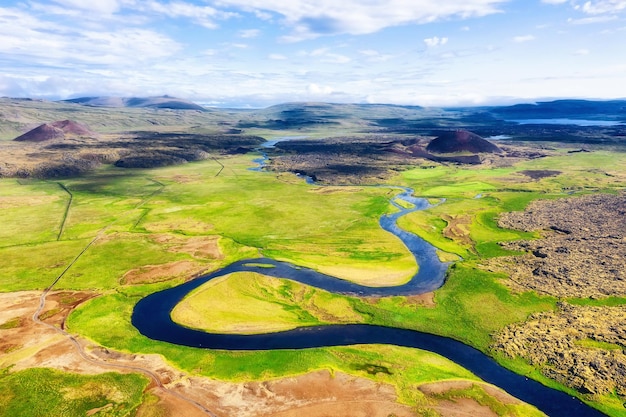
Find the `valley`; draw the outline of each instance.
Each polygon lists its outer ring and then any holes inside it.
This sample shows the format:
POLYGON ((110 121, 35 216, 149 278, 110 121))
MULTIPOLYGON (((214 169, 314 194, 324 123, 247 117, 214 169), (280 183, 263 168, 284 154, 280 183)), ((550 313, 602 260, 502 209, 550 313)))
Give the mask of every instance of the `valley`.
MULTIPOLYGON (((450 360, 429 351, 382 343, 281 349, 206 349, 154 340, 142 334, 133 323, 133 311, 143 298, 218 272, 240 261, 253 271, 226 274, 179 304, 172 316, 175 322, 207 332, 256 335, 312 326, 361 325, 395 328, 447 337, 473 347, 510 370, 583 401, 590 415, 624 416, 624 330, 619 322, 626 299, 624 276, 626 161, 623 123, 610 126, 516 125, 504 120, 529 109, 440 109, 402 106, 295 103, 257 110, 210 110, 171 108, 86 107, 80 104, 18 100, 1 98, 0 239, 0 355, 1 415, 82 415, 199 415, 278 416, 339 414, 385 416, 453 416, 462 413, 515 416, 545 415, 529 401, 525 403, 450 360), (397 227, 428 242, 439 260, 448 266, 443 285, 414 293, 362 294, 325 291, 317 285, 295 282, 266 260, 289 263, 298 271, 311 270, 374 289, 399 287, 422 269, 405 242, 381 227, 381 217, 402 212, 397 227), (41 141, 12 141, 38 125, 70 119, 91 129, 41 141), (422 210, 410 211, 416 201, 396 199, 404 186, 430 204, 422 210), (511 138, 488 142, 492 147, 463 147, 472 137, 505 135, 511 138), (453 147, 442 152, 429 144, 441 137, 453 147), (296 136, 273 147, 259 148, 264 141, 296 136), (28 404, 51 403, 49 414, 28 404), (263 152, 268 158, 261 170, 254 161, 263 152), (34 376, 44 387, 29 385, 34 376)), ((604 116, 592 105, 587 118, 622 120, 623 114, 606 104, 604 116)), ((571 110, 562 105, 563 117, 572 117, 571 110)))

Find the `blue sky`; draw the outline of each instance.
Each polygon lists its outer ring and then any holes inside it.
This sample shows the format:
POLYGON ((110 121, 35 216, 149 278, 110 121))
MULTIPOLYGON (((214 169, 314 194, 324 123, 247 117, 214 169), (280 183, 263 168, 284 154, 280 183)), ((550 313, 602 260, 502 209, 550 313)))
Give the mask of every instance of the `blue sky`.
POLYGON ((260 107, 288 101, 313 101, 404 104, 434 106, 500 104, 558 98, 626 98, 626 0, 162 0, 1 0, 0 5, 0 96, 61 99, 85 96, 148 96, 169 94, 213 106, 234 107, 260 107))

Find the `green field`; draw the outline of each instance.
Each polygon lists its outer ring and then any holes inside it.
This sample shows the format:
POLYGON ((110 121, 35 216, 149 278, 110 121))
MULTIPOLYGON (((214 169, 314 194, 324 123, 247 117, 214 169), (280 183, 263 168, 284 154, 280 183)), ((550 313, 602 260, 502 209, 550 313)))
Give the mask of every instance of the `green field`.
POLYGON ((6 416, 35 417, 61 417, 97 414, 111 416, 134 416, 137 408, 144 399, 142 393, 148 383, 147 378, 134 374, 126 375, 110 373, 93 376, 70 374, 43 368, 38 369, 34 368, 14 373, 3 372, 0 376, 0 415, 6 416))
MULTIPOLYGON (((477 379, 469 372, 435 354, 391 346, 367 346, 255 352, 209 351, 147 340, 129 323, 134 303, 150 293, 179 284, 189 277, 178 274, 141 277, 136 283, 123 281, 130 271, 159 268, 178 262, 189 262, 204 271, 212 271, 240 259, 264 256, 289 262, 370 286, 401 285, 418 267, 400 240, 379 228, 378 217, 395 209, 388 202, 399 190, 381 187, 314 187, 292 175, 250 171, 251 155, 220 158, 224 171, 213 160, 150 170, 100 169, 84 177, 51 181, 0 179, 0 260, 0 292, 43 290, 59 277, 55 289, 90 290, 100 294, 76 309, 66 322, 69 331, 103 346, 129 353, 158 354, 177 367, 192 374, 233 381, 259 380, 299 374, 318 369, 337 370, 395 385, 401 402, 420 408, 428 405, 416 385, 448 379, 477 379), (368 374, 370 364, 392 372, 368 374)), ((507 277, 481 268, 481 259, 509 254, 497 242, 534 237, 538 234, 499 229, 496 220, 499 213, 524 209, 534 199, 564 197, 572 193, 615 192, 626 188, 626 154, 597 151, 592 153, 561 154, 501 168, 441 166, 429 169, 415 168, 401 172, 388 184, 414 187, 416 195, 446 201, 429 209, 407 215, 400 220, 400 226, 423 237, 443 252, 463 258, 451 266, 445 285, 434 293, 434 305, 421 305, 404 296, 367 299, 332 294, 291 281, 241 273, 211 281, 192 293, 173 312, 174 319, 186 326, 224 333, 259 333, 313 325, 339 323, 369 323, 420 330, 456 338, 490 354, 491 335, 511 323, 524 321, 531 313, 556 309, 557 299, 529 292, 514 294, 502 283, 507 277), (563 175, 530 181, 520 170, 561 169, 563 175)), ((0 389, 0 415, 65 415, 60 411, 55 414, 11 414, 23 392, 0 389)), ((570 390, 614 417, 626 415, 615 397, 585 397, 570 390)), ((126 393, 116 415, 123 415, 141 401, 141 377, 127 384, 140 390, 126 393)), ((504 365, 564 390, 524 362, 497 357, 504 365)), ((43 379, 69 387, 80 378, 42 370, 31 370, 43 379)), ((30 376, 20 372, 3 374, 0 383, 8 387, 30 376)), ((82 411, 97 407, 100 396, 77 396, 82 411)), ((536 412, 522 408, 506 411, 521 416, 536 412)), ((484 394, 470 391, 454 395, 477 398, 484 394)), ((92 377, 93 384, 115 384, 113 380, 98 382, 92 377)))

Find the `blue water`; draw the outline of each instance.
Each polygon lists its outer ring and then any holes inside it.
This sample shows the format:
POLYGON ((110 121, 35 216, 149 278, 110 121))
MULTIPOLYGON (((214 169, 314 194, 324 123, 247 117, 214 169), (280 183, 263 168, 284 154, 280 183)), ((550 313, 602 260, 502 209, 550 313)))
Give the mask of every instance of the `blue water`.
POLYGON ((542 124, 565 125, 590 126, 601 126, 608 127, 613 126, 624 125, 624 122, 618 121, 595 120, 583 119, 555 118, 551 118, 547 119, 529 119, 507 120, 507 121, 516 123, 521 124, 542 124))

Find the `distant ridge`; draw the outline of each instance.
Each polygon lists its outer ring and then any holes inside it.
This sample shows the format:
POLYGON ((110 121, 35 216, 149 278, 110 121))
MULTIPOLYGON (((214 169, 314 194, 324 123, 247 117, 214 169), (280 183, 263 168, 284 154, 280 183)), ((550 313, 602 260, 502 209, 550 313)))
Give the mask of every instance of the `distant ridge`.
POLYGON ((64 139, 68 137, 93 137, 98 135, 86 126, 71 120, 63 120, 47 124, 43 124, 33 129, 14 139, 15 141, 28 142, 42 142, 57 139, 64 139))
POLYGON ((94 107, 109 107, 120 108, 124 107, 137 108, 151 108, 164 109, 187 110, 208 111, 207 109, 190 101, 189 101, 165 95, 164 96, 152 97, 83 97, 65 100, 61 101, 94 107))
POLYGON ((476 134, 466 130, 458 129, 460 130, 448 131, 443 133, 429 143, 426 149, 428 152, 443 153, 457 153, 461 152, 482 153, 503 153, 502 149, 476 134))
POLYGON ((500 107, 495 107, 490 111, 504 117, 512 119, 575 118, 595 119, 597 118, 613 120, 622 120, 626 121, 626 100, 608 100, 604 101, 594 100, 585 100, 565 99, 543 102, 539 102, 532 104, 518 104, 510 106, 500 107))

